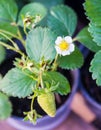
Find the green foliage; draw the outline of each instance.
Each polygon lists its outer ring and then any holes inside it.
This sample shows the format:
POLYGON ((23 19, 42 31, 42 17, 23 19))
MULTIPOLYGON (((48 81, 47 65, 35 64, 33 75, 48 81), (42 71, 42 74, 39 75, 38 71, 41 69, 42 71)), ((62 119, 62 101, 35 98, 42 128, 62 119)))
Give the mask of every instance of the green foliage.
POLYGON ((57 93, 62 94, 60 95, 65 95, 69 93, 70 91, 70 86, 68 81, 63 75, 58 72, 51 72, 53 71, 45 73, 44 78, 43 76, 44 82, 48 81, 48 82, 51 86, 52 87, 56 85, 57 83, 58 85, 58 86, 56 90, 54 91, 57 93))
POLYGON ((31 72, 22 71, 16 68, 11 69, 8 73, 7 73, 3 79, 3 80, 0 81, 0 90, 1 90, 7 94, 11 96, 17 97, 15 96, 22 98, 20 97, 25 97, 30 95, 31 94, 35 84, 35 80, 30 76, 32 75, 31 72))
POLYGON ((101 86, 101 51, 99 51, 95 54, 94 58, 91 63, 90 72, 94 73, 92 75, 93 79, 96 79, 96 83, 100 86, 101 86))
POLYGON ((15 0, 9 0, 9 2, 6 1, 8 0, 0 0, 0 29, 7 30, 5 31, 14 32, 12 33, 17 34, 17 29, 15 25, 13 24, 16 23, 17 18, 17 14, 18 10, 15 0))
POLYGON ((64 0, 29 0, 32 2, 38 2, 42 4, 49 9, 53 6, 55 6, 59 4, 63 4, 64 2, 64 0))
POLYGON ((98 25, 101 25, 101 21, 100 23, 101 19, 101 9, 100 4, 101 6, 101 1, 99 0, 86 0, 85 4, 84 5, 86 12, 87 16, 88 16, 90 21, 98 25))
POLYGON ((75 69, 81 67, 83 64, 83 57, 81 53, 77 47, 76 47, 74 52, 69 55, 64 56, 60 56, 58 59, 58 64, 61 68, 66 69, 75 69))
POLYGON ((99 0, 86 0, 85 4, 84 5, 86 11, 86 15, 87 15, 90 21, 90 25, 89 30, 92 35, 94 39, 93 39, 97 44, 97 45, 101 46, 101 8, 100 4, 101 6, 101 1, 99 0))
POLYGON ((31 17, 35 17, 36 15, 40 15, 41 16, 41 20, 46 16, 47 12, 46 8, 41 4, 39 3, 32 3, 28 4, 21 9, 23 10, 20 11, 18 24, 22 26, 23 26, 23 22, 22 19, 26 17, 27 14, 31 16, 31 17))
POLYGON ((11 103, 10 102, 7 96, 0 92, 0 120, 3 120, 7 118, 11 115, 12 109, 11 103))
POLYGON ((5 58, 5 53, 6 55, 5 48, 4 47, 0 45, 0 65, 2 63, 5 58))
POLYGON ((58 5, 58 6, 51 8, 50 13, 52 14, 48 16, 48 25, 52 30, 56 32, 59 37, 59 35, 61 36, 65 36, 69 35, 72 36, 76 28, 77 24, 77 18, 75 13, 70 7, 63 5, 58 5))
POLYGON ((101 25, 97 25, 97 24, 90 23, 89 26, 89 31, 91 34, 93 38, 94 42, 96 42, 98 46, 101 46, 101 25))
POLYGON ((6 1, 8 0, 0 0, 0 20, 4 20, 4 22, 8 21, 9 22, 15 22, 16 21, 17 11, 17 4, 16 6, 15 0, 9 0, 9 2, 6 1), (11 5, 12 5, 12 6, 11 7, 11 5))
POLYGON ((76 37, 76 39, 80 42, 85 46, 91 50, 91 51, 96 52, 100 50, 101 50, 101 47, 97 46, 98 45, 94 42, 92 37, 88 31, 88 27, 84 27, 86 28, 82 29, 76 37))
POLYGON ((56 35, 55 37, 55 35, 50 29, 46 28, 37 28, 35 29, 34 29, 28 34, 26 42, 26 50, 29 57, 37 62, 40 62, 42 59, 47 60, 52 60, 54 59, 56 54, 55 47, 54 48, 55 44, 56 35))
MULTIPOLYGON (((55 116, 56 111, 54 94, 57 93, 61 95, 67 95, 70 91, 70 85, 68 79, 58 72, 57 73, 58 68, 69 69, 75 69, 79 67, 83 64, 83 58, 78 48, 75 47, 75 52, 74 49, 74 45, 71 43, 73 39, 69 36, 73 36, 76 28, 77 22, 77 18, 75 13, 69 6, 60 5, 65 0, 37 0, 37 4, 35 1, 32 3, 26 5, 21 9, 20 14, 17 6, 16 1, 18 2, 18 0, 0 0, 0 35, 2 36, 6 38, 6 40, 2 40, 2 37, 0 39, 0 44, 8 49, 13 50, 21 56, 13 62, 16 67, 8 71, 2 79, 0 79, 0 90, 9 96, 17 97, 22 98, 29 97, 31 101, 30 111, 25 112, 25 120, 30 120, 33 124, 40 116, 37 112, 33 107, 35 98, 37 98, 39 104, 45 111, 51 117, 55 116), (47 26, 46 21, 48 16, 48 24, 49 28, 43 27, 42 29, 42 25, 47 26), (20 44, 18 41, 16 45, 15 38, 21 42, 20 44), (23 33, 26 33, 26 38, 23 38, 23 33), (64 52, 71 52, 66 56, 61 56, 68 54, 64 52), (48 10, 42 5, 43 3, 48 9, 48 10), (60 39, 59 45, 56 43, 60 39), (50 8, 50 16, 48 14, 50 8), (64 38, 64 36, 68 36, 68 37, 64 38), (23 53, 22 48, 24 51, 23 53)), ((11 106, 9 102, 7 97, 0 92, 0 107, 1 111, 0 116, 3 120, 4 119, 9 116, 11 111, 11 106)), ((3 61, 5 53, 4 48, 0 46, 0 63, 3 61)), ((29 2, 27 1, 22 1, 20 7, 25 3, 22 2, 29 2)))
MULTIPOLYGON (((87 15, 89 20, 90 20, 89 28, 88 29, 90 33, 92 36, 92 38, 96 44, 96 46, 94 43, 94 46, 92 46, 97 53, 95 55, 91 63, 90 70, 91 73, 92 71, 92 75, 93 79, 97 79, 96 80, 97 85, 101 85, 101 46, 100 48, 101 44, 101 9, 100 4, 101 6, 101 1, 99 0, 86 0, 85 4, 84 5, 86 11, 86 15, 87 15)), ((90 48, 88 47, 92 47, 88 45, 91 43, 89 42, 87 47, 90 48)))

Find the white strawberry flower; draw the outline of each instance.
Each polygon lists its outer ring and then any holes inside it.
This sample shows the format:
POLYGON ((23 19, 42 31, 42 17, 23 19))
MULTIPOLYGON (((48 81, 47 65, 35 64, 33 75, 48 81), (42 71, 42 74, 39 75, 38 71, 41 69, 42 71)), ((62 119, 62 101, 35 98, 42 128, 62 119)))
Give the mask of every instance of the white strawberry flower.
POLYGON ((63 55, 61 56, 70 55, 75 49, 75 47, 73 43, 72 44, 73 41, 71 37, 69 36, 63 37, 63 38, 60 36, 58 36, 55 42, 55 48, 58 54, 63 55))

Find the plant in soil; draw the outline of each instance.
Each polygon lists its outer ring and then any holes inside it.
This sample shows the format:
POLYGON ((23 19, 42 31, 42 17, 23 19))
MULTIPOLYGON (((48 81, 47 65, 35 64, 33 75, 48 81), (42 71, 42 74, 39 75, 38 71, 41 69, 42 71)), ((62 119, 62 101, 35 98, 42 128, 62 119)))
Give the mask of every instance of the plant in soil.
MULTIPOLYGON (((1 13, 0 18, 0 46, 4 47, 9 50, 16 52, 20 56, 16 56, 13 60, 13 66, 4 76, 0 81, 0 90, 9 96, 21 98, 27 98, 30 102, 30 106, 28 111, 24 111, 24 116, 25 114, 24 120, 29 120, 33 123, 35 123, 37 119, 42 116, 37 112, 37 108, 34 107, 34 102, 36 100, 45 113, 51 117, 54 117, 56 114, 56 109, 55 96, 59 98, 59 95, 66 95, 70 93, 71 87, 67 78, 57 70, 61 70, 59 69, 72 70, 80 67, 83 63, 83 57, 81 53, 76 45, 77 38, 73 37, 77 24, 77 17, 74 11, 69 7, 65 5, 61 4, 57 5, 51 8, 47 12, 47 8, 42 5, 43 4, 39 3, 34 2, 27 4, 19 11, 15 0, 0 0, 0 9, 1 13), (15 43, 16 39, 20 41, 20 44, 15 43)), ((6 106, 2 106, 3 110, 6 106)), ((1 59, 3 57, 0 55, 1 59)), ((1 93, 0 97, 3 95, 1 93)))

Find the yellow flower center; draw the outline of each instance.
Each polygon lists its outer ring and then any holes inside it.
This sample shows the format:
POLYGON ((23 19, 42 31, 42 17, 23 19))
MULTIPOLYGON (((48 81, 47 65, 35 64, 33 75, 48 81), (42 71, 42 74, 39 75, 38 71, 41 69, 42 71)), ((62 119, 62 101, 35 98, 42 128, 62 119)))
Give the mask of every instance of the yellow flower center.
POLYGON ((64 40, 62 40, 59 45, 58 45, 61 50, 64 51, 69 49, 69 44, 64 40))

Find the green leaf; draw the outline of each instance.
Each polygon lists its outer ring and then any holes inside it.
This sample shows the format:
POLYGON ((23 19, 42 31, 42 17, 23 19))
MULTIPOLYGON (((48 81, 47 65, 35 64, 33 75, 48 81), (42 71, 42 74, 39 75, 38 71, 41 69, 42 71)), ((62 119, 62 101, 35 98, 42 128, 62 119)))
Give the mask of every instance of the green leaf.
POLYGON ((77 17, 75 13, 70 7, 62 5, 57 5, 59 6, 53 7, 52 8, 50 11, 51 15, 48 16, 48 25, 51 29, 57 33, 57 35, 65 36, 69 35, 72 36, 76 28, 77 24, 77 17))
POLYGON ((3 120, 7 118, 11 115, 12 109, 11 103, 10 102, 7 96, 0 92, 0 119, 3 120))
POLYGON ((43 59, 41 58, 44 58, 44 60, 53 60, 56 54, 56 51, 54 45, 55 47, 55 41, 56 37, 54 33, 52 32, 51 31, 51 30, 47 28, 43 28, 39 27, 39 28, 34 29, 28 34, 26 42, 26 50, 29 57, 37 62, 39 62, 43 59))
POLYGON ((4 0, 0 0, 0 29, 1 29, 11 32, 15 34, 17 33, 17 27, 12 24, 13 23, 15 23, 17 18, 17 14, 18 10, 15 0, 8 0, 10 1, 4 0))
POLYGON ((101 86, 101 51, 100 51, 96 53, 92 61, 91 62, 90 72, 92 72, 92 77, 95 81, 96 78, 96 81, 97 85, 101 86))
POLYGON ((101 50, 101 47, 97 46, 98 45, 94 42, 92 37, 88 31, 88 27, 84 27, 86 28, 82 29, 76 37, 76 39, 80 42, 85 46, 91 50, 91 51, 96 52, 100 50, 101 50))
POLYGON ((101 1, 99 0, 86 0, 85 4, 84 5, 85 11, 86 9, 86 14, 91 22, 95 23, 93 24, 101 25, 101 1))
POLYGON ((60 56, 58 59, 58 64, 61 68, 66 69, 73 69, 80 68, 83 64, 83 57, 81 53, 77 47, 76 47, 74 52, 73 52, 69 55, 64 56, 60 56))
POLYGON ((50 71, 52 72, 46 72, 43 76, 44 83, 46 81, 47 81, 51 84, 53 81, 54 83, 54 85, 59 84, 59 85, 55 91, 57 93, 62 94, 60 95, 65 95, 70 92, 70 86, 68 81, 63 75, 58 72, 54 72, 50 71))
POLYGON ((93 38, 93 41, 97 43, 98 46, 100 49, 101 47, 100 48, 99 46, 101 46, 101 26, 95 25, 97 24, 90 23, 89 26, 89 31, 91 34, 93 38))
POLYGON ((25 5, 20 12, 19 17, 19 19, 18 24, 22 26, 23 26, 23 22, 22 17, 23 17, 27 16, 25 15, 28 14, 32 17, 38 15, 39 15, 41 16, 41 20, 46 16, 47 12, 46 8, 41 4, 39 3, 32 3, 25 5))
POLYGON ((93 40, 98 44, 96 45, 101 46, 101 1, 99 0, 86 0, 86 1, 84 5, 86 11, 86 15, 87 15, 89 20, 90 20, 89 30, 94 39, 93 40))
MULTIPOLYGON (((3 30, 4 30, 16 35, 17 33, 17 27, 16 27, 12 25, 8 22, 4 22, 3 20, 1 21, 0 22, 0 29, 3 30)), ((0 41, 1 39, 5 40, 5 37, 1 35, 0 36, 0 41)), ((6 34, 7 36, 11 38, 12 36, 6 34)), ((1 32, 2 32, 2 31, 1 30, 1 32)), ((7 40, 7 39, 6 38, 6 40, 7 40)))
POLYGON ((42 4, 49 9, 53 6, 55 6, 59 4, 63 4, 64 2, 64 0, 29 0, 32 2, 38 2, 42 4))
POLYGON ((5 93, 11 96, 17 97, 16 96, 20 98, 23 97, 29 96, 31 94, 35 84, 35 80, 33 79, 31 75, 33 75, 29 72, 25 72, 20 70, 16 68, 11 69, 8 73, 7 73, 3 79, 3 80, 0 81, 0 89, 5 93))
POLYGON ((2 63, 5 58, 6 54, 4 47, 0 45, 0 65, 2 63))

